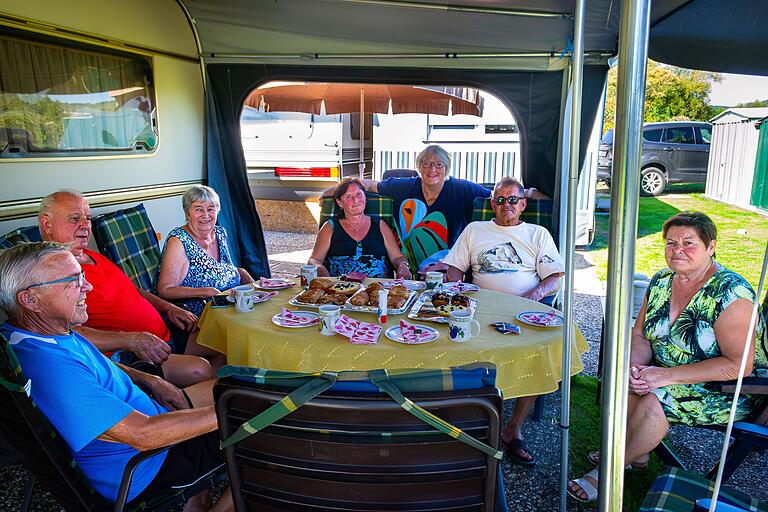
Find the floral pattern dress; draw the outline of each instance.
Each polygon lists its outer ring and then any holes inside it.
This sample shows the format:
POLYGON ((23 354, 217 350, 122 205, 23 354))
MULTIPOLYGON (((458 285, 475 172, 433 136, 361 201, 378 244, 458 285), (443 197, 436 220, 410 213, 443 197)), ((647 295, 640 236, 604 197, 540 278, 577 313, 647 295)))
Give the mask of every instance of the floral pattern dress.
MULTIPOLYGON (((669 269, 660 270, 651 280, 647 294, 647 306, 643 333, 650 343, 653 356, 653 366, 671 367, 698 362, 721 355, 720 348, 715 337, 714 325, 722 312, 734 301, 740 299, 756 300, 754 292, 748 283, 739 275, 717 264, 716 272, 693 297, 674 322, 670 325, 670 302, 673 271, 669 269)), ((709 383, 693 384, 679 384, 662 387, 651 391, 658 397, 669 423, 679 423, 691 426, 727 423, 733 395, 719 391, 709 383)), ((765 326, 763 320, 759 319, 754 365, 756 372, 768 368, 766 353, 765 326)), ((742 394, 739 399, 736 417, 737 421, 749 416, 755 408, 758 397, 742 394)))
MULTIPOLYGON (((175 237, 181 241, 189 262, 187 274, 179 286, 198 288, 211 287, 224 291, 240 284, 240 275, 232 261, 228 246, 227 234, 223 227, 215 226, 215 234, 219 249, 219 261, 213 259, 192 237, 188 232, 179 227, 172 229, 168 235, 168 239, 175 237)), ((205 307, 205 299, 193 298, 186 301, 180 306, 199 316, 205 307)), ((163 257, 167 248, 167 239, 163 251, 163 257)))

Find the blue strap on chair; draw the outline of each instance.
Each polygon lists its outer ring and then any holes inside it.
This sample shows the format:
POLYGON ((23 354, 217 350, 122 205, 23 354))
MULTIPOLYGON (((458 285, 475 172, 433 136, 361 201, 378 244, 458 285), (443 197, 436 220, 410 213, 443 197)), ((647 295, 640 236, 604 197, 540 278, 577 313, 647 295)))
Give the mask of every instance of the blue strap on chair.
POLYGON ((101 215, 93 219, 93 234, 100 252, 106 256, 122 270, 136 286, 148 291, 154 290, 154 281, 159 270, 161 256, 156 233, 149 219, 143 204, 137 206, 101 215))
POLYGON ((24 242, 40 242, 42 239, 38 225, 30 226, 18 228, 0 237, 0 249, 7 249, 13 247, 18 244, 24 242))

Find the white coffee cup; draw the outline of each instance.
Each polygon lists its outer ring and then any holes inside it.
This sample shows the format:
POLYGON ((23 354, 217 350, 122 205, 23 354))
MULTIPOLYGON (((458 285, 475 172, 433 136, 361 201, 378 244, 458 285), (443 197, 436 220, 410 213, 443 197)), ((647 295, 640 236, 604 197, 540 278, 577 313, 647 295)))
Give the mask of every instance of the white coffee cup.
POLYGON ((341 308, 337 305, 328 304, 320 306, 318 311, 321 319, 321 327, 320 334, 327 336, 331 336, 335 334, 334 328, 336 323, 340 318, 341 314, 341 308))
POLYGON ((449 318, 449 336, 452 341, 459 342, 464 342, 479 335, 480 331, 480 323, 472 318, 473 312, 469 310, 451 311, 449 318))
POLYGON ((238 313, 250 312, 254 310, 254 304, 253 300, 254 294, 254 290, 253 286, 249 284, 250 285, 241 285, 234 288, 235 308, 238 313))
POLYGON ((427 290, 437 289, 443 282, 443 272, 431 271, 426 273, 426 277, 425 282, 427 290))

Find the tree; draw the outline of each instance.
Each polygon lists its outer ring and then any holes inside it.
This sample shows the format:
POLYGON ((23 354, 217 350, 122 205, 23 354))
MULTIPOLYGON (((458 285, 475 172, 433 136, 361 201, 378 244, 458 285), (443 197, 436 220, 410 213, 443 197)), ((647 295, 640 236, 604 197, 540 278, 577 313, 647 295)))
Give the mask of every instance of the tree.
MULTIPOLYGON (((711 88, 711 82, 721 80, 720 74, 677 68, 647 60, 646 93, 644 111, 644 122, 651 122, 677 120, 708 120, 716 114, 716 108, 710 105, 708 98, 711 88)), ((616 100, 617 71, 615 67, 609 71, 604 121, 604 132, 614 127, 616 100)))

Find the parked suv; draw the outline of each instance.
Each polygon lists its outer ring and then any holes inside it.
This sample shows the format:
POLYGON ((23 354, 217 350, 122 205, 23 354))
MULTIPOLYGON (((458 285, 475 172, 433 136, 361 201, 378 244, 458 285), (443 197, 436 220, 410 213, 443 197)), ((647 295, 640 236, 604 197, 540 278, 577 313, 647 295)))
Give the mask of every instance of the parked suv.
MULTIPOLYGON (((712 126, 707 122, 680 121, 676 122, 648 123, 643 126, 643 147, 641 159, 641 194, 651 196, 659 195, 670 182, 706 182, 712 126)), ((608 130, 599 145, 597 178, 610 186, 612 167, 613 139, 613 130, 608 130)))

